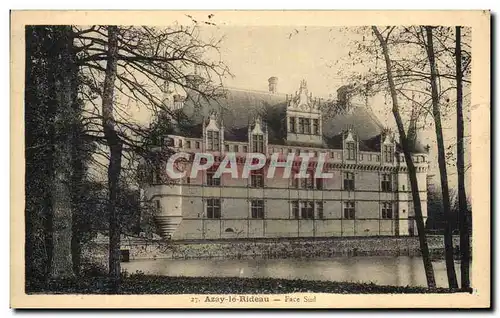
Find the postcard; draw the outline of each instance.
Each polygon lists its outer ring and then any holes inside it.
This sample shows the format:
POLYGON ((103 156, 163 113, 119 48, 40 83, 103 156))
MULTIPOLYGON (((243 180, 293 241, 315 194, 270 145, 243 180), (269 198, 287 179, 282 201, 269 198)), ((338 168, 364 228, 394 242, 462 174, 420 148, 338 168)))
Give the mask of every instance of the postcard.
POLYGON ((11 11, 11 308, 486 308, 491 307, 490 188, 490 11, 11 11))

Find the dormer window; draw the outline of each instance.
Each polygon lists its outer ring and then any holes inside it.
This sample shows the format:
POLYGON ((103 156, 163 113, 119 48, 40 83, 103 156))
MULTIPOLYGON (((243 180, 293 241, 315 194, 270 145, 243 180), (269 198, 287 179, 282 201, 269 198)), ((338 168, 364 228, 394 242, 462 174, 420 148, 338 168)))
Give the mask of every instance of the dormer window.
POLYGON ((296 131, 296 126, 295 117, 290 117, 289 122, 290 120, 290 132, 295 133, 296 131))
POLYGON ((306 134, 310 134, 311 132, 311 123, 309 118, 304 118, 304 133, 306 134))
POLYGON ((393 146, 391 145, 384 145, 383 152, 384 157, 384 161, 388 163, 392 163, 393 161, 393 155, 394 157, 393 150, 393 146))
POLYGON ((347 144, 346 142, 347 154, 347 160, 355 160, 356 156, 355 142, 348 142, 347 144))
POLYGON ((259 153, 263 153, 264 151, 264 144, 263 135, 257 134, 255 135, 253 135, 253 151, 259 153))
POLYGON ((311 93, 308 90, 306 81, 302 80, 300 84, 300 90, 289 98, 287 96, 287 108, 286 106, 288 128, 287 129, 287 141, 294 143, 296 142, 301 143, 307 141, 309 143, 323 146, 322 129, 322 116, 319 98, 313 98, 311 93))
POLYGON ((303 118, 299 118, 299 133, 304 133, 305 129, 305 119, 303 118))
POLYGON ((219 139, 219 132, 217 131, 207 131, 207 150, 215 151, 219 151, 220 150, 219 139))
POLYGON ((319 122, 319 120, 317 119, 313 119, 313 133, 316 135, 320 135, 319 122))

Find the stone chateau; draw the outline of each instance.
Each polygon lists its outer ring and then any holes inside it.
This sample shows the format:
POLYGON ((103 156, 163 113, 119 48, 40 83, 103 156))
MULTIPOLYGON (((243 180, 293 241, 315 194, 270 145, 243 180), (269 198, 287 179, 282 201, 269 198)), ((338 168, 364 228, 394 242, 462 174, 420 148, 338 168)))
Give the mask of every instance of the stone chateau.
MULTIPOLYGON (((269 90, 261 92, 238 89, 226 89, 224 96, 215 101, 200 100, 194 91, 188 93, 187 98, 175 94, 171 108, 189 118, 189 125, 175 128, 173 133, 163 139, 168 148, 189 153, 204 152, 214 153, 216 166, 227 151, 236 153, 240 175, 247 152, 259 152, 268 156, 278 152, 285 161, 288 154, 312 153, 316 156, 325 152, 327 160, 324 171, 333 173, 333 178, 325 179, 304 178, 300 179, 282 178, 283 168, 277 168, 275 178, 266 178, 268 166, 252 172, 248 179, 233 179, 229 173, 217 178, 213 177, 217 167, 198 173, 196 178, 187 177, 179 182, 168 182, 160 168, 150 171, 143 192, 156 208, 155 220, 161 235, 174 240, 252 238, 356 236, 400 236, 417 235, 407 170, 403 155, 392 133, 383 126, 371 111, 370 99, 357 94, 354 85, 339 87, 336 100, 313 97, 304 79, 300 84, 297 91, 291 94, 279 94, 277 77, 268 79, 269 90)), ((428 167, 427 152, 414 137, 413 158, 417 169, 424 219, 427 215, 426 179, 428 167)))

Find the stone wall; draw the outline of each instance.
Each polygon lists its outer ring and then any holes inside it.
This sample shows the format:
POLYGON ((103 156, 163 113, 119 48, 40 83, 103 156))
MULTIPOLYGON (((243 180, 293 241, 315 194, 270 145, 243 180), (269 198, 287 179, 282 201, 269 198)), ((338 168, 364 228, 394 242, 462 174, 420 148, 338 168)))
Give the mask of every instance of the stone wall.
MULTIPOLYGON (((418 237, 353 237, 349 238, 304 238, 288 239, 230 240, 180 242, 170 241, 122 240, 122 250, 128 250, 130 260, 151 259, 167 259, 214 258, 229 259, 262 258, 304 258, 350 256, 372 256, 376 255, 395 256, 403 255, 408 256, 419 256, 420 252, 418 237)), ((96 261, 105 265, 107 257, 107 244, 95 242, 86 247, 85 252, 86 259, 96 261)), ((443 236, 428 236, 428 242, 432 257, 443 257, 443 236)), ((459 247, 459 237, 454 237, 454 246, 459 247)))

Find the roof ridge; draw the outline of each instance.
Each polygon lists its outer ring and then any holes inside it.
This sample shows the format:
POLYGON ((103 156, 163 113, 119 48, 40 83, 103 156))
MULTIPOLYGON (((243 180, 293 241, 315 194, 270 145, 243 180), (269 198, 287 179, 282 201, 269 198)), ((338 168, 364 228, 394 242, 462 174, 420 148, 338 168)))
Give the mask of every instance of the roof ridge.
POLYGON ((279 93, 276 92, 274 93, 268 91, 262 90, 247 89, 229 86, 224 86, 223 89, 233 90, 245 92, 259 93, 274 96, 281 96, 285 97, 286 95, 287 94, 279 93))
MULTIPOLYGON (((292 93, 286 93, 276 92, 274 93, 264 90, 248 89, 231 86, 224 86, 223 89, 234 90, 238 91, 255 93, 259 93, 272 96, 286 97, 287 95, 292 96, 294 95, 292 91, 292 93)), ((314 96, 320 98, 326 101, 337 101, 336 99, 332 98, 329 96, 319 95, 314 96)))

